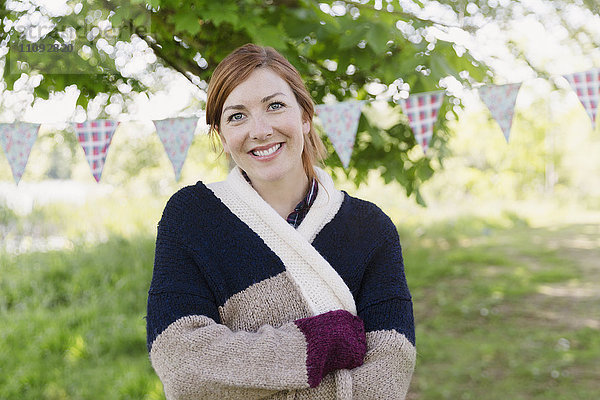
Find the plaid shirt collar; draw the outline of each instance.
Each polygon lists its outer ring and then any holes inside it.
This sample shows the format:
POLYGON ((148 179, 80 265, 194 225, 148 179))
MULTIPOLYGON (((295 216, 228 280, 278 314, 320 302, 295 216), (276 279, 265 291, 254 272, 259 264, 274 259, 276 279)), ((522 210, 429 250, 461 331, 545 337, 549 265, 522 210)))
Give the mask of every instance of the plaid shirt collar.
MULTIPOLYGON (((318 183, 314 177, 307 192, 305 197, 297 204, 292 212, 288 215, 286 219, 289 224, 295 228, 299 228, 298 227, 304 219, 314 202, 317 196, 318 190, 318 183)), ((242 174, 247 182, 251 184, 251 182, 245 171, 241 170, 242 174)))

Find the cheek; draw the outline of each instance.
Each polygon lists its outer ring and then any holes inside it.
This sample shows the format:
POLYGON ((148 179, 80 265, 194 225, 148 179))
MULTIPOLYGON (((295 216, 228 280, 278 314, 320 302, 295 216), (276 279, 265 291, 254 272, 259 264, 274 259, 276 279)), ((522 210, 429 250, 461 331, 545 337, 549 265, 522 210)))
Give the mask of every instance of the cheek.
POLYGON ((304 141, 304 136, 307 134, 310 127, 308 123, 302 122, 300 118, 296 115, 290 115, 286 116, 285 120, 281 120, 280 123, 279 128, 289 136, 299 141, 304 141))
POLYGON ((225 152, 229 153, 239 151, 243 144, 244 139, 242 129, 230 128, 226 129, 220 136, 221 142, 225 151, 225 152))
POLYGON ((228 143, 221 132, 219 132, 218 135, 218 137, 225 152, 225 153, 229 153, 230 152, 229 148, 228 143))

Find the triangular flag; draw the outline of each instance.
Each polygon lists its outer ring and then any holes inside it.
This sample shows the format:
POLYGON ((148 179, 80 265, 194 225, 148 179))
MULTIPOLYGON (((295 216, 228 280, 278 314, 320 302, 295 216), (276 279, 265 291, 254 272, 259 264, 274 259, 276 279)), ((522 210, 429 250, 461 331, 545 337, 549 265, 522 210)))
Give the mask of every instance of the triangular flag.
POLYGON ((438 113, 443 101, 444 96, 443 91, 437 91, 435 92, 419 93, 414 95, 410 95, 407 99, 401 99, 401 105, 404 112, 407 116, 409 120, 409 124, 412 129, 416 140, 426 154, 433 132, 433 127, 438 117, 438 113))
POLYGON ((113 134, 118 125, 118 121, 100 119, 98 120, 92 120, 74 124, 74 126, 77 138, 84 151, 87 160, 90 166, 93 175, 98 183, 101 177, 106 158, 107 152, 111 142, 113 134))
POLYGON ((599 103, 600 103, 600 68, 596 68, 585 72, 581 72, 567 75, 564 75, 577 95, 591 119, 593 127, 595 128, 596 117, 599 103))
POLYGON ((10 165, 15 183, 18 184, 24 172, 30 152, 36 140, 40 124, 27 123, 21 122, 16 122, 8 124, 4 123, 0 124, 0 142, 10 165))
POLYGON ((315 106, 315 111, 319 118, 325 131, 332 143, 344 167, 348 167, 355 141, 360 116, 362 107, 365 101, 350 101, 331 104, 321 104, 315 106))
POLYGON ((173 166, 177 182, 179 180, 182 167, 186 158, 188 150, 192 142, 197 124, 199 118, 171 118, 167 119, 154 121, 157 133, 173 166))
POLYGON ((498 122, 507 142, 508 142, 513 118, 516 100, 521 84, 522 83, 513 83, 515 84, 495 85, 490 85, 479 88, 478 92, 481 99, 486 105, 490 111, 493 118, 498 122))

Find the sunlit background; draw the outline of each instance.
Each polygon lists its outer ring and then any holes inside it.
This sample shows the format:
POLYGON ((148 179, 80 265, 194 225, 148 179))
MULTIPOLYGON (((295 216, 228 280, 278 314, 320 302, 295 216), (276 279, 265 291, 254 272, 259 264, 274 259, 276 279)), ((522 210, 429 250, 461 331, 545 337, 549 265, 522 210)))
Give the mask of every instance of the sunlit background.
MULTIPOLYGON (((385 183, 376 169, 361 186, 338 173, 337 187, 378 204, 397 224, 404 250, 407 279, 414 298, 417 333, 417 364, 409 399, 593 399, 600 391, 600 128, 595 127, 563 75, 600 67, 600 19, 584 1, 564 2, 562 9, 549 0, 506 1, 464 2, 466 14, 458 15, 436 1, 413 2, 400 0, 403 9, 450 27, 419 32, 399 22, 397 28, 416 41, 448 40, 472 52, 493 67, 495 84, 522 82, 508 143, 475 88, 465 88, 453 77, 440 82, 440 86, 462 100, 463 107, 448 115, 451 134, 443 164, 433 163, 435 174, 420 187, 425 207, 396 182, 385 183), (510 10, 510 19, 501 23, 486 14, 510 10), (463 29, 465 17, 471 29, 463 29)), ((117 65, 153 87, 153 94, 128 95, 133 89, 124 83, 119 94, 96 96, 86 108, 75 105, 80 91, 73 85, 45 100, 34 99, 33 91, 42 78, 23 74, 10 90, 0 81, 0 122, 26 121, 42 124, 20 184, 16 185, 6 156, 0 152, 0 378, 0 399, 163 399, 162 386, 150 367, 145 348, 145 301, 151 275, 156 227, 167 198, 184 185, 221 180, 227 175, 228 162, 207 135, 202 108, 206 95, 202 82, 196 85, 171 68, 154 65, 156 57, 145 41, 137 40, 113 48, 117 65), (122 121, 113 137, 100 183, 96 183, 69 123, 103 117, 122 121), (191 116, 200 118, 179 182, 150 120, 191 116)), ((364 113, 385 121, 403 117, 388 110, 386 98, 407 96, 410 88, 371 84, 369 94, 383 101, 370 103, 364 113)), ((321 11, 335 16, 347 12, 343 1, 319 5, 321 11)), ((68 2, 47 0, 43 3, 58 13, 68 2)), ((6 1, 7 8, 30 2, 6 1)), ((391 2, 370 2, 381 9, 391 2)))

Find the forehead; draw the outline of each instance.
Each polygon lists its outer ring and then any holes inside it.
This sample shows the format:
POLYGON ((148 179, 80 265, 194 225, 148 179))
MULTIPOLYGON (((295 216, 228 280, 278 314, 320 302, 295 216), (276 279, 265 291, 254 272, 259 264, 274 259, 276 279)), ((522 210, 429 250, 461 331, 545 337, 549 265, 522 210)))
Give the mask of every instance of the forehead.
POLYGON ((260 102, 264 97, 280 92, 288 96, 294 96, 289 84, 278 74, 269 68, 258 68, 252 72, 248 78, 233 89, 225 101, 224 108, 231 105, 238 104, 249 104, 256 101, 260 102))

